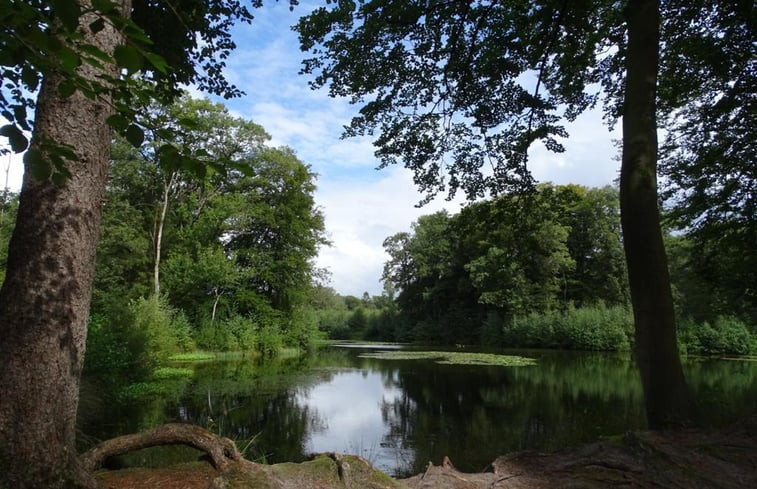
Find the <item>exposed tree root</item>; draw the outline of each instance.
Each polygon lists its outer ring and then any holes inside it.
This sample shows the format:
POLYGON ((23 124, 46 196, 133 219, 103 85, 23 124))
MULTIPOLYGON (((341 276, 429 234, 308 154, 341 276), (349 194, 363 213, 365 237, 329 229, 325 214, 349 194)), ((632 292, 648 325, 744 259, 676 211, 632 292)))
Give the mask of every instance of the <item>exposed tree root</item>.
POLYGON ((150 489, 157 487, 192 489, 220 488, 227 489, 265 488, 270 489, 544 489, 550 488, 599 489, 618 487, 633 489, 739 489, 757 487, 757 418, 741 422, 734 428, 712 432, 646 432, 632 433, 583 446, 551 453, 520 452, 499 457, 491 465, 493 472, 465 473, 458 471, 446 456, 439 467, 430 463, 424 473, 402 480, 395 480, 374 469, 369 462, 359 457, 334 453, 316 455, 312 460, 299 464, 289 463, 263 465, 243 460, 231 441, 190 425, 168 425, 137 435, 130 435, 105 442, 82 456, 83 464, 92 471, 107 457, 150 446, 179 443, 189 445, 208 453, 217 471, 206 464, 193 464, 171 472, 167 469, 130 469, 110 472, 101 470, 97 475, 106 487, 116 489, 150 489))
POLYGON ((187 445, 202 451, 210 457, 215 468, 223 471, 228 465, 230 461, 239 461, 243 459, 232 440, 216 435, 196 425, 178 424, 166 424, 144 432, 122 436, 105 441, 79 456, 81 463, 86 470, 93 471, 98 470, 107 458, 150 447, 169 445, 187 445))

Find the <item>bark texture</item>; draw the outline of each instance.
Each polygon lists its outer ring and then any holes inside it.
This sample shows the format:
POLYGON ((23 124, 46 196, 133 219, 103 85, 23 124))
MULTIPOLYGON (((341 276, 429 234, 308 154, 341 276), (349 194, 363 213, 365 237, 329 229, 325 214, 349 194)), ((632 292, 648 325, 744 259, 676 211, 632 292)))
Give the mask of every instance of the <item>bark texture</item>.
MULTIPOLYGON (((6 279, 0 291, 0 470, 0 488, 58 488, 93 487, 94 481, 78 464, 74 444, 79 382, 84 353, 91 291, 110 143, 110 132, 104 121, 110 113, 109 99, 90 100, 77 93, 63 100, 56 90, 63 79, 59 73, 47 73, 38 98, 32 147, 38 147, 41 140, 48 138, 74 147, 79 160, 66 162, 72 177, 61 185, 34 179, 27 167, 22 187, 16 227, 9 246, 6 279)), ((81 30, 90 43, 111 54, 122 36, 108 25, 94 36, 87 26, 96 19, 88 14, 80 19, 81 30)), ((81 73, 89 78, 97 75, 91 67, 83 66, 81 73)), ((89 0, 82 0, 82 7, 89 7, 89 0)))
POLYGON ((239 461, 243 459, 232 441, 197 426, 186 424, 166 424, 144 432, 122 436, 105 441, 80 456, 81 462, 86 470, 93 471, 98 470, 107 458, 127 453, 131 451, 157 446, 182 444, 187 445, 202 451, 209 455, 215 468, 219 470, 225 470, 231 461, 239 461))
POLYGON ((684 425, 690 420, 691 405, 677 349, 673 304, 668 266, 660 224, 657 185, 657 155, 656 90, 659 56, 659 5, 657 0, 633 0, 627 4, 628 47, 626 57, 626 77, 623 122, 623 152, 620 181, 621 219, 623 237, 635 323, 635 354, 643 385, 649 428, 658 429, 684 425))
POLYGON ((153 270, 154 292, 156 296, 160 296, 160 272, 163 232, 167 213, 169 205, 170 195, 178 179, 178 172, 172 172, 164 184, 161 203, 160 212, 156 220, 155 229, 155 236, 154 253, 155 253, 153 270))

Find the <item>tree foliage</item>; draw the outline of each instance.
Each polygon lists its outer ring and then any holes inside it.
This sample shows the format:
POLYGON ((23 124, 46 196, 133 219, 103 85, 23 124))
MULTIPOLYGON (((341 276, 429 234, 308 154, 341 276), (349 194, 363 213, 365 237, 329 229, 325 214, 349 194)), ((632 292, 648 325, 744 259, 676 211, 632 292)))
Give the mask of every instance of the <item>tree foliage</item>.
POLYGON ((396 332, 398 337, 448 343, 502 342, 502 325, 519 316, 563 309, 569 306, 628 305, 627 284, 620 240, 617 192, 614 188, 590 189, 574 185, 560 186, 541 184, 535 194, 505 195, 493 200, 471 204, 454 217, 442 212, 421 217, 413 224, 411 233, 399 233, 386 239, 384 243, 390 258, 385 265, 383 279, 400 291, 397 300, 400 317, 406 320, 407 331, 396 332))
POLYGON ((249 121, 232 116, 222 105, 184 97, 172 106, 151 109, 162 125, 173 125, 179 118, 190 119, 193 129, 172 144, 195 153, 202 151, 209 164, 204 178, 172 166, 170 161, 160 158, 155 148, 163 147, 159 130, 138 149, 120 139, 114 142, 96 277, 94 310, 105 313, 116 309, 125 298, 137 300, 151 293, 152 270, 155 263, 157 224, 164 209, 163 197, 168 187, 171 203, 165 210, 162 251, 165 258, 160 265, 163 285, 161 291, 170 306, 186 314, 198 334, 205 326, 204 345, 235 349, 254 346, 243 338, 245 329, 287 332, 304 301, 317 272, 312 261, 321 245, 325 245, 323 216, 313 201, 315 175, 288 148, 272 148, 264 145, 268 137, 263 128, 249 121), (214 170, 220 160, 229 162, 222 172, 214 170))
POLYGON ((606 52, 622 38, 622 19, 613 2, 585 2, 570 4, 551 0, 536 2, 403 2, 335 2, 305 17, 296 26, 303 49, 316 55, 304 61, 303 72, 315 74, 314 87, 328 86, 332 95, 347 95, 362 106, 346 132, 350 135, 378 132, 377 151, 383 166, 400 161, 415 172, 415 179, 420 189, 430 195, 446 189, 451 197, 460 188, 471 198, 523 186, 532 182, 525 165, 529 146, 539 140, 553 151, 563 151, 559 139, 567 135, 559 120, 571 120, 598 101, 596 84, 601 82, 613 93, 617 80, 610 69, 617 66, 618 58, 606 52), (594 92, 584 92, 591 85, 594 92))
MULTIPOLYGON (((0 128, 0 135, 8 137, 11 151, 18 153, 28 149, 28 134, 35 126, 29 112, 36 106, 36 96, 43 78, 54 72, 64 78, 57 91, 60 98, 67 98, 77 92, 92 100, 109 100, 115 112, 107 120, 109 126, 138 147, 143 140, 145 130, 153 127, 149 117, 139 111, 152 99, 167 103, 181 94, 181 86, 193 84, 203 91, 229 98, 244 94, 223 76, 225 61, 236 46, 229 31, 237 21, 249 23, 253 17, 248 6, 238 0, 183 0, 178 4, 168 1, 134 0, 125 4, 109 0, 97 0, 84 4, 77 0, 33 1, 1 0, 0 9, 3 28, 0 32, 0 64, 4 88, 0 95, 0 113, 9 123, 0 128), (105 52, 89 41, 79 26, 84 24, 94 35, 110 24, 121 33, 123 40, 113 53, 105 52), (108 75, 103 69, 111 64, 118 67, 120 76, 108 75), (85 72, 94 72, 97 76, 87 76, 85 72), (124 5, 130 10, 122 12, 124 5)), ((26 153, 25 157, 41 179, 53 175, 59 181, 69 177, 64 160, 76 157, 76 149, 50 139, 39 142, 42 146, 26 153)), ((186 158, 176 161, 190 168, 199 166, 196 160, 186 158)), ((262 6, 262 0, 253 0, 249 6, 255 8, 262 6)))

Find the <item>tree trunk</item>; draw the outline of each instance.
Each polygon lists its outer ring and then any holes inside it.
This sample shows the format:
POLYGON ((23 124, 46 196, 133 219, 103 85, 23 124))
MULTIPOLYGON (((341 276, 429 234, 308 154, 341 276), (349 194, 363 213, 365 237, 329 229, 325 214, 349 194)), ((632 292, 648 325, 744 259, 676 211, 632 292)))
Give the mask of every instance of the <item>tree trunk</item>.
MULTIPOLYGON (((45 138, 73 146, 79 159, 65 163, 72 176, 62 184, 33 179, 30 167, 26 168, 20 199, 16 226, 9 245, 6 279, 0 293, 0 488, 62 488, 95 487, 94 480, 78 465, 74 443, 79 381, 85 347, 88 316, 111 133, 104 120, 111 113, 109 99, 90 100, 77 93, 63 100, 57 93, 63 78, 59 73, 46 74, 38 99, 32 148, 45 138)), ((96 19, 90 13, 79 20, 87 42, 110 54, 121 41, 121 35, 108 25, 94 36, 87 26, 96 19)), ((84 76, 95 77, 95 70, 86 65, 79 69, 84 76)), ((90 7, 89 0, 82 0, 82 7, 90 7)), ((118 76, 114 68, 109 75, 118 76)))
POLYGON ((155 244, 155 255, 153 275, 154 281, 154 293, 157 298, 160 294, 160 272, 161 252, 163 231, 169 203, 170 192, 175 184, 178 175, 176 172, 172 172, 169 178, 164 185, 160 214, 156 223, 155 244))
POLYGON ((657 156, 656 91, 659 51, 659 6, 656 0, 631 0, 626 8, 628 39, 623 127, 623 150, 620 183, 621 219, 635 325, 635 354, 643 385, 649 428, 656 429, 678 426, 689 422, 691 406, 677 348, 673 305, 667 261, 660 224, 657 188, 657 156))

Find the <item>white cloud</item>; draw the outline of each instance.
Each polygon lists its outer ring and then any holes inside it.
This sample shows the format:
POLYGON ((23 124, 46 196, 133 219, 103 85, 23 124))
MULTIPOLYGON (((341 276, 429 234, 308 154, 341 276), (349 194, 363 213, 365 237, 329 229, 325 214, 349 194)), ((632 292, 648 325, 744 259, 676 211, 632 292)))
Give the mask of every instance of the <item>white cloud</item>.
POLYGON ((460 207, 460 201, 448 202, 442 199, 437 199, 422 208, 415 208, 421 197, 414 186, 409 171, 399 167, 391 167, 378 173, 379 179, 374 181, 368 178, 356 179, 321 180, 316 197, 317 203, 323 208, 326 218, 326 224, 333 246, 322 250, 317 261, 318 267, 325 267, 331 269, 333 285, 340 293, 359 296, 366 291, 373 295, 377 295, 381 292, 380 277, 386 257, 382 245, 385 238, 398 232, 410 230, 410 224, 419 217, 445 208, 454 214, 460 207))
POLYGON ((558 184, 576 183, 588 186, 603 186, 612 183, 617 176, 620 165, 614 158, 617 153, 612 141, 621 137, 617 128, 611 133, 603 123, 601 110, 596 109, 582 114, 576 121, 566 126, 570 137, 561 141, 567 150, 563 153, 556 154, 549 151, 542 145, 536 145, 529 151, 529 167, 536 180, 543 182, 552 182, 558 184))

